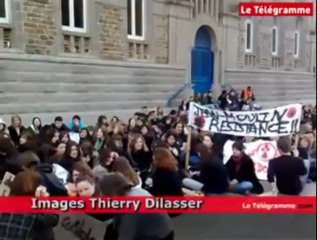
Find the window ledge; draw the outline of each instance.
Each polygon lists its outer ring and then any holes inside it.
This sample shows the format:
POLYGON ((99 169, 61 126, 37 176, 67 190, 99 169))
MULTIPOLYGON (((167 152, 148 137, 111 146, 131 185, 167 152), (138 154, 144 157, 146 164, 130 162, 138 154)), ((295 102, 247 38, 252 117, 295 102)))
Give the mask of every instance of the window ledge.
POLYGON ((65 35, 68 35, 82 37, 91 37, 89 33, 87 32, 71 31, 62 29, 62 33, 65 35))
POLYGON ((0 27, 3 28, 12 28, 12 23, 8 23, 0 22, 0 27))
POLYGON ((3 53, 19 53, 23 54, 25 52, 20 50, 19 49, 9 48, 0 48, 0 52, 3 53))

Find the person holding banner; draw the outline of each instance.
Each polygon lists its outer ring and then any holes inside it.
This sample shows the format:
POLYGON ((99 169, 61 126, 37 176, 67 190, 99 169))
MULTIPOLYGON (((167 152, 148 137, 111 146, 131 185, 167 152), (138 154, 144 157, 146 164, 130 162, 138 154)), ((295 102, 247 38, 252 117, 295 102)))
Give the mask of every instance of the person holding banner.
POLYGON ((256 194, 262 194, 264 191, 263 187, 259 181, 256 175, 255 169, 254 162, 244 151, 244 145, 242 141, 236 141, 232 146, 233 154, 229 160, 226 164, 230 181, 230 185, 229 187, 230 191, 235 193, 242 194, 247 194, 251 193, 256 194))

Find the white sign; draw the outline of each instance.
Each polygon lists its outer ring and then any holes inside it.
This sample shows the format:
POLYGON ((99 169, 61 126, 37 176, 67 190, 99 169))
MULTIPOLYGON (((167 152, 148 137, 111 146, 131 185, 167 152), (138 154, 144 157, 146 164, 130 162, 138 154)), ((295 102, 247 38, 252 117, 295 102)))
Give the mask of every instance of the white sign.
MULTIPOLYGON (((270 160, 279 156, 279 151, 278 153, 276 141, 266 141, 260 140, 254 142, 246 143, 244 144, 245 148, 245 153, 251 157, 254 163, 257 177, 261 180, 267 180, 267 174, 268 164, 270 160)), ((234 142, 235 141, 228 140, 230 141, 227 141, 224 147, 223 153, 224 157, 224 163, 225 165, 232 155, 232 146, 234 142)))
POLYGON ((70 140, 76 142, 78 145, 80 141, 80 135, 77 133, 71 132, 69 133, 70 139, 70 140))
POLYGON ((6 172, 1 182, 0 187, 0 196, 9 196, 11 191, 10 187, 9 186, 10 183, 14 180, 15 176, 16 175, 11 174, 10 172, 6 172))
POLYGON ((67 239, 90 240, 103 240, 106 228, 110 221, 103 222, 96 219, 86 214, 61 214, 59 224, 54 229, 55 239, 67 239))
POLYGON ((302 106, 299 104, 294 104, 273 109, 254 111, 243 111, 239 112, 215 110, 207 108, 195 103, 191 103, 190 106, 188 119, 190 127, 191 126, 199 128, 205 131, 209 131, 215 133, 219 133, 237 136, 271 137, 274 136, 285 136, 290 135, 299 131, 301 116, 301 112, 302 106))

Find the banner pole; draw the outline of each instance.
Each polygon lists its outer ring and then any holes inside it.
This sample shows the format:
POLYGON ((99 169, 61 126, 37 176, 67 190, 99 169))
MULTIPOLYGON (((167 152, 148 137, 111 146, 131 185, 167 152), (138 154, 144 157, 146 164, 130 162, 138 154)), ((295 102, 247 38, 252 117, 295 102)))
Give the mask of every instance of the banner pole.
POLYGON ((191 143, 192 131, 192 127, 190 126, 188 130, 187 138, 186 149, 185 165, 185 167, 187 170, 189 166, 190 154, 191 143))

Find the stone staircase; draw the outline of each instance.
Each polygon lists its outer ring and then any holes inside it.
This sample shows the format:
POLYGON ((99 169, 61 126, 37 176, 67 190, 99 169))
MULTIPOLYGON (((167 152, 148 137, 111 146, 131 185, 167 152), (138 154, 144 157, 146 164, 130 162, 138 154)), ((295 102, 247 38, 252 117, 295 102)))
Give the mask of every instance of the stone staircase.
POLYGON ((293 103, 312 104, 316 104, 316 80, 313 73, 295 72, 250 71, 229 70, 225 72, 225 84, 230 84, 241 93, 242 89, 246 86, 250 85, 254 88, 257 101, 257 103, 261 105, 265 108, 275 107, 293 103))
MULTIPOLYGON (((166 106, 168 101, 185 83, 185 69, 181 67, 143 63, 116 62, 102 61, 94 59, 67 58, 63 57, 56 58, 40 56, 19 54, 0 54, 0 117, 8 121, 12 115, 17 114, 22 117, 26 125, 30 123, 31 119, 35 116, 39 116, 46 122, 51 122, 56 115, 62 115, 68 122, 75 113, 81 115, 85 122, 91 124, 95 123, 98 115, 104 114, 110 118, 115 115, 121 118, 128 118, 135 112, 140 110, 142 106, 146 106, 150 109, 159 106, 166 106)), ((178 99, 172 102, 177 105, 178 99)), ((183 98, 182 93, 177 98, 183 98)))

